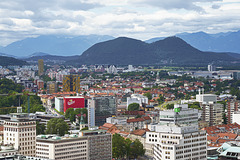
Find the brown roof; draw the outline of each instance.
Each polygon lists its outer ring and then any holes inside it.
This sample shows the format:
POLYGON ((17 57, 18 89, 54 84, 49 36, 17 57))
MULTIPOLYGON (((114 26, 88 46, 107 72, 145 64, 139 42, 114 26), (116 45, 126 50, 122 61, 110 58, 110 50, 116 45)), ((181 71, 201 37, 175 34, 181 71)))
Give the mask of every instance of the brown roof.
POLYGON ((146 128, 147 129, 142 129, 134 130, 131 134, 142 136, 148 131, 150 131, 150 130, 146 128))
POLYGON ((131 119, 127 119, 127 123, 135 122, 139 122, 147 120, 151 120, 152 119, 148 116, 146 117, 139 118, 131 119))

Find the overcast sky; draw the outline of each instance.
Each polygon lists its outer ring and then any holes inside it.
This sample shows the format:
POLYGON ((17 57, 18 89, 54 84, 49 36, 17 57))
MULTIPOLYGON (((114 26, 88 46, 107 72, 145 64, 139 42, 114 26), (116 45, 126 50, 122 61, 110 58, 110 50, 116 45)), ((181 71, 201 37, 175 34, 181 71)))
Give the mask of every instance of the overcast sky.
POLYGON ((143 40, 149 39, 154 37, 169 36, 183 32, 194 32, 203 31, 209 33, 214 33, 240 30, 240 0, 0 0, 0 45, 6 45, 14 41, 30 37, 35 37, 39 35, 57 34, 58 35, 68 35, 72 36, 94 34, 109 35, 117 37, 120 36, 126 36, 143 40))

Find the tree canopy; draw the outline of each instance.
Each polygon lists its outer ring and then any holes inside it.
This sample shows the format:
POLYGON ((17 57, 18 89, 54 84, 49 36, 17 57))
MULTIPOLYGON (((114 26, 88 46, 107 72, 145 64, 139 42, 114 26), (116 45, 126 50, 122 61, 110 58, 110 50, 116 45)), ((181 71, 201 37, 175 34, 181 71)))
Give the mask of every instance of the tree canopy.
POLYGON ((59 118, 55 118, 51 119, 49 122, 48 120, 46 133, 49 134, 57 134, 61 136, 63 136, 68 133, 69 126, 68 125, 63 119, 59 118))
POLYGON ((152 98, 152 94, 149 92, 145 93, 144 92, 144 97, 145 95, 148 99, 149 100, 153 99, 152 98))
POLYGON ((134 159, 138 158, 139 156, 143 156, 145 152, 145 148, 144 150, 143 145, 137 138, 135 141, 130 140, 129 138, 125 139, 121 136, 118 134, 114 134, 112 140, 112 150, 113 158, 122 159, 126 158, 127 159, 133 158, 134 159))
POLYGON ((130 105, 129 103, 128 110, 129 111, 134 111, 139 110, 140 105, 137 103, 131 103, 130 105))

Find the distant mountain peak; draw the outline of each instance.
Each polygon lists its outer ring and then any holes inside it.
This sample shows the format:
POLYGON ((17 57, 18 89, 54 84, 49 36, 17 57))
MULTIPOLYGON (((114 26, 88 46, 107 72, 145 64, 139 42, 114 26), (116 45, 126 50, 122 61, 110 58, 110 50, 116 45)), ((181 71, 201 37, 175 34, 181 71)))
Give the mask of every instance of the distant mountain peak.
POLYGON ((10 44, 5 47, 0 48, 0 52, 8 54, 11 54, 17 57, 25 57, 32 56, 32 53, 40 52, 45 53, 50 53, 55 55, 64 56, 80 55, 86 50, 93 45, 97 43, 109 40, 114 39, 114 37, 103 35, 87 35, 77 36, 57 35, 41 35, 41 36, 23 39, 24 40, 17 41, 10 44))

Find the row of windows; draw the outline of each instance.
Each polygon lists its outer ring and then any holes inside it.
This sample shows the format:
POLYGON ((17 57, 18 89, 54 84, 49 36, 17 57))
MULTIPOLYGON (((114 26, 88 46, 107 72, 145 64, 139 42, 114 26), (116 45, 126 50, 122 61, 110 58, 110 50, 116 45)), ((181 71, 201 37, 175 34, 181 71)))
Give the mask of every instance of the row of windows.
MULTIPOLYGON (((85 149, 83 150, 71 151, 72 152, 69 151, 67 152, 55 153, 55 156, 63 155, 70 154, 70 155, 76 153, 82 152, 86 152, 88 150, 85 149)), ((86 153, 82 154, 85 155, 86 155, 86 153)))
MULTIPOLYGON (((87 156, 87 154, 85 153, 81 154, 69 156, 66 156, 55 158, 55 160, 70 159, 78 157, 87 156)), ((79 159, 81 158, 76 158, 79 159)))
POLYGON ((20 146, 19 148, 20 150, 24 150, 35 149, 35 146, 31 146, 25 147, 20 146))
POLYGON ((161 143, 166 144, 179 144, 175 141, 163 141, 162 139, 161 143))
POLYGON ((157 137, 157 135, 151 134, 149 134, 149 137, 157 137))
POLYGON ((173 139, 181 139, 181 137, 179 136, 174 136, 162 135, 162 138, 166 138, 170 139, 168 138, 173 139))
POLYGON ((49 153, 47 152, 36 152, 36 154, 45 155, 49 155, 49 153))
POLYGON ((79 146, 70 148, 57 149, 55 150, 56 152, 61 151, 72 150, 82 148, 86 148, 88 146, 79 146))
POLYGON ((36 144, 36 146, 47 147, 49 147, 49 145, 40 144, 36 144))
POLYGON ((36 150, 49 151, 49 149, 42 148, 38 148, 37 146, 36 150))
POLYGON ((28 128, 14 128, 6 127, 5 126, 4 131, 7 131, 18 132, 16 131, 21 132, 34 131, 35 131, 35 128, 34 127, 28 128))
POLYGON ((69 146, 78 145, 86 144, 87 142, 86 141, 84 142, 73 143, 69 144, 59 145, 54 146, 57 148, 60 147, 65 147, 69 146))
POLYGON ((19 144, 22 146, 25 145, 34 145, 35 147, 35 142, 24 142, 19 144))

